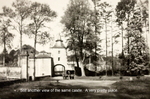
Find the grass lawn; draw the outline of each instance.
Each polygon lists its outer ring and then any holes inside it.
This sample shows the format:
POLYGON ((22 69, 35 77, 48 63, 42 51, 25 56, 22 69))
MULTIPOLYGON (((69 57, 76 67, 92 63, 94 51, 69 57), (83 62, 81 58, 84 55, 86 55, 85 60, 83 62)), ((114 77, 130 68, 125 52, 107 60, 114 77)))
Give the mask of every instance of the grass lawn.
MULTIPOLYGON (((150 99, 150 78, 142 78, 138 80, 136 80, 136 79, 132 81, 126 81, 122 80, 115 83, 113 85, 104 87, 100 86, 96 88, 95 87, 91 87, 91 89, 117 89, 117 92, 109 92, 111 93, 105 92, 93 92, 95 91, 90 92, 86 92, 87 87, 83 87, 82 84, 79 86, 75 85, 65 84, 54 81, 50 81, 46 80, 30 82, 18 83, 8 86, 6 86, 0 89, 0 99, 150 99)), ((96 79, 91 77, 90 77, 90 79, 96 79)), ((89 86, 88 87, 89 89, 89 86)))
POLYGON ((76 86, 66 85, 60 83, 54 82, 42 81, 37 81, 33 82, 23 83, 11 85, 0 89, 0 99, 83 99, 83 97, 87 97, 91 98, 93 96, 89 96, 85 93, 83 92, 69 92, 70 89, 80 89, 84 90, 85 88, 80 86, 76 86), (65 92, 60 92, 58 91, 62 89, 67 91, 65 92), (43 91, 45 92, 42 92, 43 91))
POLYGON ((138 80, 128 81, 115 82, 117 83, 113 84, 114 88, 115 86, 116 88, 118 91, 119 92, 115 93, 118 99, 150 99, 150 78, 144 78, 144 77, 138 80))

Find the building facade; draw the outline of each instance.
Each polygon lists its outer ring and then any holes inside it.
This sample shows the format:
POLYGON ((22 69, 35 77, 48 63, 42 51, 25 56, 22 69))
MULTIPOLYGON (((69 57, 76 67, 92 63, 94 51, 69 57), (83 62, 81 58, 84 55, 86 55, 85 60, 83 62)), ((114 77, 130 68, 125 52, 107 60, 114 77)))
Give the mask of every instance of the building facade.
POLYGON ((66 47, 64 45, 62 40, 56 40, 55 44, 54 45, 51 49, 51 53, 54 61, 54 68, 53 72, 54 70, 54 75, 62 75, 63 72, 67 70, 72 70, 72 68, 66 63, 68 63, 67 60, 67 54, 66 47))

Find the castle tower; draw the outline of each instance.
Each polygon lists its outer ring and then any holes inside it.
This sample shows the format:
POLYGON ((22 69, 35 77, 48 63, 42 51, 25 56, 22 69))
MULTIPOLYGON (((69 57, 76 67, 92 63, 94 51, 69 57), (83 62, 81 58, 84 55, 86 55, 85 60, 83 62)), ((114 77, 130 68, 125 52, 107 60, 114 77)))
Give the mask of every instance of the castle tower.
POLYGON ((66 70, 70 70, 72 69, 68 67, 67 62, 67 58, 66 49, 64 45, 62 40, 59 39, 57 40, 56 41, 53 47, 52 48, 52 52, 51 50, 52 54, 52 55, 54 62, 54 71, 55 75, 62 75, 62 73, 66 70))

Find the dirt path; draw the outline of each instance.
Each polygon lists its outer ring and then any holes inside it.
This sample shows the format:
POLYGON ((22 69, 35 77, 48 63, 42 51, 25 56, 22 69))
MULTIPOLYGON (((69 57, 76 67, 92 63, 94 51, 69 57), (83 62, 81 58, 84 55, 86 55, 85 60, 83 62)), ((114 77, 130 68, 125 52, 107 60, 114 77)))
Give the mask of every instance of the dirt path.
POLYGON ((82 85, 82 86, 90 88, 91 87, 110 87, 113 83, 117 82, 113 80, 99 80, 85 79, 69 79, 65 80, 61 77, 54 77, 51 79, 55 80, 59 80, 60 83, 71 85, 75 85, 73 86, 78 85, 76 86, 82 85))
POLYGON ((81 85, 85 87, 108 87, 112 85, 112 84, 116 82, 117 81, 103 80, 104 81, 96 80, 92 80, 82 79, 84 80, 80 79, 75 79, 73 80, 60 80, 60 83, 68 84, 73 85, 81 85))
POLYGON ((114 81, 102 81, 83 79, 64 80, 60 78, 58 79, 59 78, 48 79, 50 78, 39 81, 29 82, 20 83, 16 83, 12 85, 8 86, 6 86, 0 89, 0 99, 59 99, 57 98, 62 99, 94 99, 114 99, 111 97, 116 97, 115 94, 108 92, 112 88, 111 85, 116 82, 114 81), (56 81, 59 80, 59 82, 56 81), (36 92, 31 92, 34 91, 36 92), (45 92, 42 92, 43 91, 45 92))

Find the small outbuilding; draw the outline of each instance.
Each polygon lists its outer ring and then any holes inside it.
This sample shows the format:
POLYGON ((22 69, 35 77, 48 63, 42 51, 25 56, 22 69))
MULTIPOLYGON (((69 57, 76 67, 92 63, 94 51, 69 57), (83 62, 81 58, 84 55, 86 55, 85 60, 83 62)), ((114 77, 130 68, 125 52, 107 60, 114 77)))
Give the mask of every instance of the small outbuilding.
MULTIPOLYGON (((52 76, 53 64, 53 58, 48 54, 43 52, 38 54, 35 56, 35 77, 51 76, 52 76)), ((32 79, 34 78, 33 74, 34 76, 34 58, 33 56, 29 56, 28 58, 28 62, 27 63, 27 59, 26 57, 28 56, 25 56, 23 60, 22 58, 22 60, 25 65, 22 65, 22 78, 26 79, 28 76, 28 80, 29 78, 32 79)))

